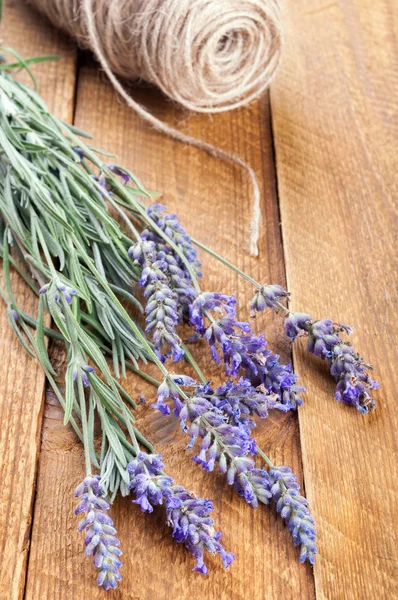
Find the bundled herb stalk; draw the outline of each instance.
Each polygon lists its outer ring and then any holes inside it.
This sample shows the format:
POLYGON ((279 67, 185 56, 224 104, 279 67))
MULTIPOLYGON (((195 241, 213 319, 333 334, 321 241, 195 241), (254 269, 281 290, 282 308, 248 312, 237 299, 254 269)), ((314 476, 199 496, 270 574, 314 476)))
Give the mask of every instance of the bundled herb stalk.
POLYGON ((191 238, 174 215, 156 202, 128 169, 101 159, 102 153, 82 140, 89 136, 53 116, 35 91, 15 81, 6 70, 28 66, 19 56, 13 65, 3 65, 0 74, 0 214, 4 286, 0 292, 7 306, 10 324, 27 352, 39 361, 65 412, 64 424, 70 424, 84 445, 86 476, 75 492, 79 500, 75 513, 84 515, 78 529, 85 532, 85 553, 93 556, 99 583, 106 589, 117 587, 121 567, 119 543, 108 509, 117 494, 130 495, 144 512, 160 504, 175 541, 183 543, 196 559, 195 570, 206 574, 205 551, 219 554, 226 568, 235 557, 224 549, 211 517, 212 503, 179 486, 165 471, 162 459, 135 425, 136 404, 118 381, 129 369, 152 384, 158 393, 153 407, 167 416, 173 409, 194 453, 193 461, 209 472, 217 468, 249 505, 274 504, 300 547, 300 560, 313 563, 316 550, 316 529, 293 472, 286 466, 275 466, 252 437, 256 418, 267 418, 270 410, 291 411, 303 403, 300 394, 304 391, 290 365, 283 365, 262 336, 253 332, 250 323, 238 321, 235 297, 201 288, 197 246, 240 275, 256 289, 251 306, 254 313, 269 308, 283 314, 286 333, 293 340, 306 335, 309 351, 326 360, 337 385, 336 398, 364 413, 375 408, 371 392, 377 386, 368 373, 370 368, 340 335, 351 330, 330 320, 315 320, 308 314, 290 312, 283 303, 288 294, 281 286, 260 284, 211 250, 191 238), (214 360, 225 368, 225 382, 219 387, 213 386, 194 359, 195 340, 204 338, 214 360), (17 305, 10 278, 10 268, 16 269, 39 298, 37 315, 28 315, 17 305), (45 342, 46 335, 63 341, 68 356, 64 391, 57 385, 45 342), (184 344, 178 329, 183 322, 192 326, 192 337, 184 344), (179 361, 189 362, 193 377, 179 374, 179 361), (156 380, 144 370, 148 361, 156 365, 159 375, 156 380), (101 423, 101 444, 95 444, 94 421, 101 423), (50 313, 55 329, 45 327, 45 313, 50 313), (141 329, 139 313, 145 314, 146 330, 141 329))

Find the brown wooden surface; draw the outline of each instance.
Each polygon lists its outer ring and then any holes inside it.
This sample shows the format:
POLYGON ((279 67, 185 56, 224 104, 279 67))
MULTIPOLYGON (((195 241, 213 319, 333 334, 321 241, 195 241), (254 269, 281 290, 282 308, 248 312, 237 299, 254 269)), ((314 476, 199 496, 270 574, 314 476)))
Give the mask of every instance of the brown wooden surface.
MULTIPOLYGON (((295 352, 297 370, 308 389, 305 406, 299 410, 300 432, 296 414, 274 415, 256 429, 256 438, 277 464, 289 464, 301 478, 303 460, 306 490, 319 530, 319 555, 314 569, 300 565, 288 531, 268 506, 253 512, 217 475, 204 473, 193 463, 175 422, 166 423, 147 406, 140 409, 140 424, 167 461, 169 473, 180 483, 214 500, 216 526, 224 532, 224 543, 239 559, 227 573, 211 558, 208 578, 191 573, 192 559, 183 548, 172 541, 159 513, 144 515, 127 499, 116 502, 112 510, 124 551, 123 581, 111 597, 136 600, 205 598, 241 600, 394 598, 397 594, 397 526, 396 445, 397 421, 394 392, 396 326, 393 203, 397 190, 397 48, 394 44, 394 1, 346 0, 331 4, 314 0, 298 3, 286 2, 287 41, 284 63, 271 91, 271 107, 266 97, 243 110, 213 117, 184 115, 152 89, 132 89, 133 94, 161 118, 240 156, 254 166, 262 186, 264 227, 259 259, 251 259, 246 249, 250 210, 250 187, 241 172, 148 130, 118 99, 91 59, 85 56, 77 70, 73 48, 44 21, 24 6, 6 9, 2 38, 25 55, 60 52, 63 62, 35 67, 41 92, 55 112, 94 134, 96 145, 117 152, 120 162, 132 168, 149 188, 164 191, 164 201, 196 235, 259 280, 285 283, 286 272, 294 308, 357 325, 354 343, 373 364, 381 384, 377 412, 365 418, 333 401, 333 387, 324 365, 308 356, 299 343, 295 352), (282 247, 279 222, 281 218, 284 243, 282 247)), ((51 393, 47 392, 40 447, 39 441, 44 380, 34 362, 26 357, 7 328, 5 313, 1 306, 0 410, 3 416, 1 432, 0 599, 73 600, 104 598, 105 592, 96 587, 94 569, 82 551, 83 539, 76 529, 73 489, 83 475, 82 452, 72 431, 63 427, 61 409, 51 393)), ((252 290, 237 277, 204 256, 204 289, 237 292, 244 319, 252 290)), ((268 314, 255 325, 265 332, 272 348, 289 361, 290 346, 282 334, 280 319, 268 314)), ((206 372, 219 378, 204 348, 199 359, 206 372)), ((17 291, 29 310, 35 308, 30 294, 21 283, 17 291)), ((146 389, 130 375, 126 387, 134 394, 146 389)), ((52 359, 60 363, 62 356, 54 345, 52 359)))
POLYGON ((301 441, 307 495, 317 514, 320 553, 314 569, 317 597, 332 599, 388 599, 398 597, 398 546, 397 443, 398 419, 396 407, 397 373, 397 284, 398 108, 398 45, 397 40, 398 4, 392 0, 342 0, 333 4, 316 0, 287 3, 285 63, 271 93, 280 204, 288 284, 292 294, 292 308, 309 312, 318 318, 327 317, 356 326, 352 340, 363 356, 375 365, 375 376, 382 385, 376 395, 378 407, 373 414, 363 417, 333 401, 333 382, 325 377, 326 368, 308 357, 303 344, 298 346, 295 355, 297 370, 308 390, 306 406, 299 412, 301 441))

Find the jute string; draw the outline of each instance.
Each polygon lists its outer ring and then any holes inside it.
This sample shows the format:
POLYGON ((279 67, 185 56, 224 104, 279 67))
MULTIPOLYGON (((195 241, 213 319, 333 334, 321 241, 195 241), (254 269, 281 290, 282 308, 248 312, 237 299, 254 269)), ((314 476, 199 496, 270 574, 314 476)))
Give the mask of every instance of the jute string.
POLYGON ((257 256, 261 217, 260 192, 254 170, 238 156, 226 152, 208 143, 181 132, 158 119, 130 96, 116 76, 132 79, 143 79, 156 85, 173 100, 193 111, 213 113, 243 106, 261 94, 271 82, 279 62, 282 43, 282 29, 280 11, 280 0, 28 0, 48 17, 55 25, 65 30, 80 43, 93 51, 117 92, 134 111, 157 131, 243 168, 249 177, 253 187, 253 210, 250 238, 250 253, 257 256))

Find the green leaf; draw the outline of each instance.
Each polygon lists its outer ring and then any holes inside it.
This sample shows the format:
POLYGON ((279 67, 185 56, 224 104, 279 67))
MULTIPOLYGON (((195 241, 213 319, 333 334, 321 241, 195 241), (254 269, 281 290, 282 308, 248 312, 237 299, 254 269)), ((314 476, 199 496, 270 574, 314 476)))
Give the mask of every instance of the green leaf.
POLYGON ((49 359, 46 345, 45 341, 44 326, 44 296, 40 294, 39 300, 38 315, 37 319, 36 332, 36 339, 37 347, 39 355, 39 359, 45 368, 55 377, 56 373, 53 368, 49 359))
POLYGON ((62 314, 58 305, 55 300, 54 295, 52 284, 48 289, 46 293, 46 298, 49 310, 52 317, 56 325, 61 332, 65 339, 69 342, 71 341, 70 334, 67 328, 62 314))
POLYGON ((69 421, 71 417, 73 407, 75 400, 75 386, 74 373, 76 366, 75 361, 71 361, 68 365, 65 378, 65 403, 64 424, 66 425, 69 421))

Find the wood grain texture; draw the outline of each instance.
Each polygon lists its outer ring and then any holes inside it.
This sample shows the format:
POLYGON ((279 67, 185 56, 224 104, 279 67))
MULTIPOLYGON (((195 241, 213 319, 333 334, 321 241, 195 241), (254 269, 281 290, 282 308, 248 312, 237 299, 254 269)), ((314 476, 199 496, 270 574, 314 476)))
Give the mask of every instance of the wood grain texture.
POLYGON ((320 552, 315 568, 316 598, 329 600, 391 598, 398 597, 398 543, 397 436, 398 420, 396 407, 397 373, 397 245, 396 240, 398 179, 398 85, 397 46, 398 4, 392 0, 341 0, 331 3, 318 0, 304 0, 299 3, 290 0, 286 6, 286 45, 282 69, 272 89, 271 99, 285 256, 293 309, 309 312, 318 318, 328 317, 357 326, 351 340, 363 356, 374 364, 376 378, 382 383, 375 395, 378 403, 377 411, 365 417, 333 401, 334 384, 328 377, 326 366, 308 355, 303 344, 298 343, 295 352, 297 370, 308 389, 306 406, 300 413, 300 427, 307 494, 317 516, 320 552))
MULTIPOLYGON (((246 249, 250 216, 250 188, 242 173, 204 154, 158 135, 143 125, 131 111, 121 104, 92 61, 87 61, 80 71, 76 110, 76 125, 93 133, 97 145, 117 152, 120 162, 132 168, 149 188, 165 191, 164 201, 171 210, 178 210, 183 223, 202 241, 212 246, 260 280, 285 282, 275 185, 268 102, 266 98, 246 109, 211 119, 205 116, 186 118, 151 88, 131 91, 158 116, 245 158, 255 167, 264 191, 264 226, 260 260, 250 258, 246 249)), ((141 389, 148 393, 148 406, 140 409, 140 425, 165 458, 168 471, 179 483, 214 500, 216 526, 224 532, 225 545, 236 553, 237 561, 226 573, 216 559, 210 559, 210 575, 205 578, 192 573, 192 558, 183 547, 172 540, 168 529, 162 522, 162 510, 146 516, 128 499, 117 502, 112 511, 124 551, 123 580, 113 597, 141 600, 174 598, 180 600, 191 598, 254 600, 279 597, 283 589, 284 599, 314 598, 314 587, 311 567, 300 565, 289 533, 270 506, 253 511, 225 483, 221 476, 202 472, 193 462, 175 421, 167 422, 150 408, 154 390, 147 390, 136 377, 130 376, 126 387, 136 397, 141 389)), ((73 490, 83 475, 81 448, 62 427, 60 410, 51 400, 46 410, 27 588, 27 600, 47 598, 88 600, 103 597, 103 592, 96 587, 94 569, 82 552, 83 539, 76 531, 73 490)), ((301 467, 297 415, 274 415, 257 429, 257 438, 276 462, 291 465, 301 478, 301 467)), ((253 292, 236 277, 203 255, 205 289, 237 292, 243 318, 248 317, 247 304, 253 292)), ((287 345, 273 316, 257 322, 258 330, 265 329, 272 346, 288 360, 287 345)), ((204 371, 219 379, 222 371, 212 365, 206 348, 199 346, 198 352, 204 371)))
MULTIPOLYGON (((2 302, 0 308, 0 413, 1 417, 0 444, 0 600, 16 600, 23 597, 32 518, 32 507, 35 489, 37 460, 39 455, 44 391, 44 379, 41 369, 25 352, 16 339, 8 323, 5 308, 2 302)), ((62 36, 48 26, 29 9, 21 7, 5 8, 3 24, 0 33, 5 45, 13 47, 25 56, 62 53, 65 57, 64 61, 35 67, 40 92, 49 104, 50 108, 63 118, 70 119, 72 115, 75 66, 75 52, 62 36)), ((12 277, 17 301, 29 314, 37 310, 36 301, 28 287, 16 277, 12 277)))

